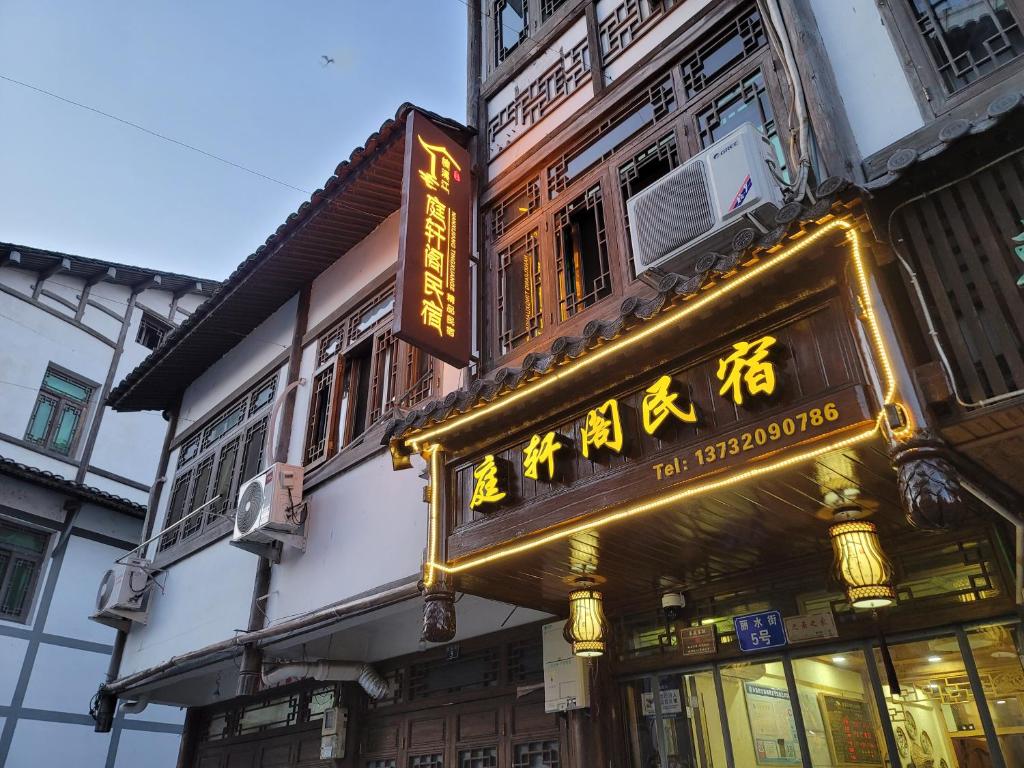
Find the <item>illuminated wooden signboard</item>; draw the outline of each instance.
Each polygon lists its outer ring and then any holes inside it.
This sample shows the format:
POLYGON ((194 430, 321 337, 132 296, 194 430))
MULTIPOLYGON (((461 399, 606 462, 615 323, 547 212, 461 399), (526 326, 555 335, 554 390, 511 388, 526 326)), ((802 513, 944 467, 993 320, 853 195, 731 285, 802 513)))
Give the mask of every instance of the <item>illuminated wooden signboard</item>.
POLYGON ((403 192, 396 292, 397 302, 393 332, 395 336, 456 367, 467 366, 471 354, 470 267, 469 261, 472 224, 470 155, 423 114, 413 109, 407 117, 403 192))
POLYGON ((623 391, 598 392, 586 408, 555 424, 550 424, 450 466, 455 523, 448 555, 457 557, 482 546, 496 545, 512 526, 518 536, 653 492, 752 463, 872 421, 872 411, 855 351, 838 301, 831 301, 777 326, 733 338, 686 367, 656 371, 623 391), (506 519, 510 522, 496 526, 493 541, 477 521, 506 519), (459 529, 472 524, 473 535, 461 542, 459 529))

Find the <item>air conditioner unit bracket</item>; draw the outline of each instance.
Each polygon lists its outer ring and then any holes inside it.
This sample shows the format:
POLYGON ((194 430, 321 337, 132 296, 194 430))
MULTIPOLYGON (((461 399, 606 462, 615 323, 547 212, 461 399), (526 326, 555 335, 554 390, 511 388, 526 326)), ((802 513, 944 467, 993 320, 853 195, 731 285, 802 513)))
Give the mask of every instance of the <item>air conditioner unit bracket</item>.
POLYGON ((231 540, 229 543, 233 546, 238 548, 268 559, 275 564, 279 564, 281 560, 282 546, 282 541, 267 542, 267 543, 248 540, 231 540))
POLYGON ((122 618, 96 613, 89 616, 89 619, 101 624, 112 628, 119 631, 123 631, 127 632, 130 628, 132 623, 128 618, 122 618))

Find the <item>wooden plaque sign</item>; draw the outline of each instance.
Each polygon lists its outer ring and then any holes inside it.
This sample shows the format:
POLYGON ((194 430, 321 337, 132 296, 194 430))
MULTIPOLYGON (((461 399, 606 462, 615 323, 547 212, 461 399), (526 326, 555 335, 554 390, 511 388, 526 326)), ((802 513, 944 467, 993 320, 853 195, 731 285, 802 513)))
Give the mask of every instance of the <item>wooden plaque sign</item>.
POLYGON ((829 694, 819 694, 825 721, 827 737, 837 766, 882 766, 882 756, 875 733, 875 728, 866 702, 829 694))
POLYGON ((460 369, 468 364, 471 352, 470 240, 472 233, 472 217, 470 159, 468 152, 421 113, 413 109, 407 119, 400 234, 396 290, 397 302, 393 332, 395 336, 460 369))

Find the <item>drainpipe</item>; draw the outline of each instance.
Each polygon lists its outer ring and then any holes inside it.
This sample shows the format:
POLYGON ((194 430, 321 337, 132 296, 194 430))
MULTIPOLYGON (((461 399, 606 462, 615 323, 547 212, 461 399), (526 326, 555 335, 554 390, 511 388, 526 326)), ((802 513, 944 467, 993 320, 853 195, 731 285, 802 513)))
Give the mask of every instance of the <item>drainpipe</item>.
POLYGON ((262 666, 261 678, 265 687, 281 684, 291 680, 311 678, 320 681, 356 681, 373 700, 385 699, 390 693, 390 688, 386 680, 368 663, 319 660, 320 661, 267 663, 262 666))
MULTIPOLYGON (((107 671, 104 685, 97 696, 94 716, 96 732, 105 733, 111 730, 116 707, 116 695, 106 692, 106 687, 118 677, 128 634, 127 630, 118 629, 116 635, 107 671)), ((169 461, 170 444, 176 431, 180 401, 170 411, 155 479, 150 491, 146 512, 139 541, 144 542, 150 537, 155 518, 156 510, 166 481, 165 477, 169 461)))
MULTIPOLYGON (((275 403, 268 430, 266 452, 274 463, 286 462, 293 424, 295 393, 298 387, 302 352, 302 341, 307 329, 311 289, 311 284, 307 284, 300 291, 287 369, 287 383, 282 395, 281 428, 275 445, 273 431, 276 426, 276 416, 279 403, 275 403)), ((260 556, 254 581, 247 632, 255 632, 264 628, 271 581, 271 559, 260 556)), ((259 688, 260 674, 263 659, 261 650, 253 644, 247 644, 243 648, 236 691, 238 696, 254 695, 259 688)))

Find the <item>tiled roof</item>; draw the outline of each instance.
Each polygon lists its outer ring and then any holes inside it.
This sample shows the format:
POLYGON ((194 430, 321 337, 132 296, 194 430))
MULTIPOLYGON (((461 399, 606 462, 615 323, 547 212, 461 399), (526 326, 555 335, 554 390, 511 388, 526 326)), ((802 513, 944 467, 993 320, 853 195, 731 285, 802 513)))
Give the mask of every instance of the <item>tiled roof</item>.
POLYGON ((91 502, 142 519, 146 513, 146 506, 88 485, 68 480, 54 473, 26 465, 4 457, 0 456, 0 474, 22 479, 41 486, 57 490, 82 500, 91 502))
POLYGON ((920 164, 942 154, 965 138, 986 133, 1007 122, 1014 113, 1020 112, 1024 106, 1024 95, 1019 90, 999 96, 989 103, 985 110, 971 119, 961 118, 951 118, 937 123, 937 131, 928 126, 914 135, 918 137, 916 145, 899 142, 902 146, 892 149, 885 161, 885 172, 871 179, 862 185, 868 192, 890 187, 920 164))
POLYGON ((473 132, 459 123, 405 102, 395 114, 335 168, 334 174, 273 232, 260 247, 242 262, 209 299, 178 327, 110 392, 107 403, 117 410, 159 410, 172 406, 174 397, 262 322, 400 206, 402 157, 387 151, 404 144, 404 132, 407 115, 415 109, 465 143, 473 132), (318 238, 302 238, 307 227, 324 227, 318 238))
POLYGON ((432 401, 390 422, 385 428, 382 440, 384 446, 414 430, 441 423, 514 390, 523 384, 551 373, 566 361, 580 358, 599 345, 653 319, 663 312, 695 296, 708 281, 737 273, 758 254, 781 245, 794 236, 805 234, 819 222, 832 216, 848 215, 859 195, 841 194, 851 186, 847 180, 833 177, 821 183, 806 203, 792 202, 782 207, 776 217, 776 227, 762 235, 753 229, 742 229, 734 239, 732 250, 726 253, 710 252, 698 258, 692 275, 670 273, 662 278, 652 297, 629 296, 621 303, 617 318, 593 320, 585 325, 579 338, 563 336, 555 339, 547 351, 526 353, 520 368, 501 368, 485 379, 478 380, 469 386, 449 393, 443 400, 432 401))

